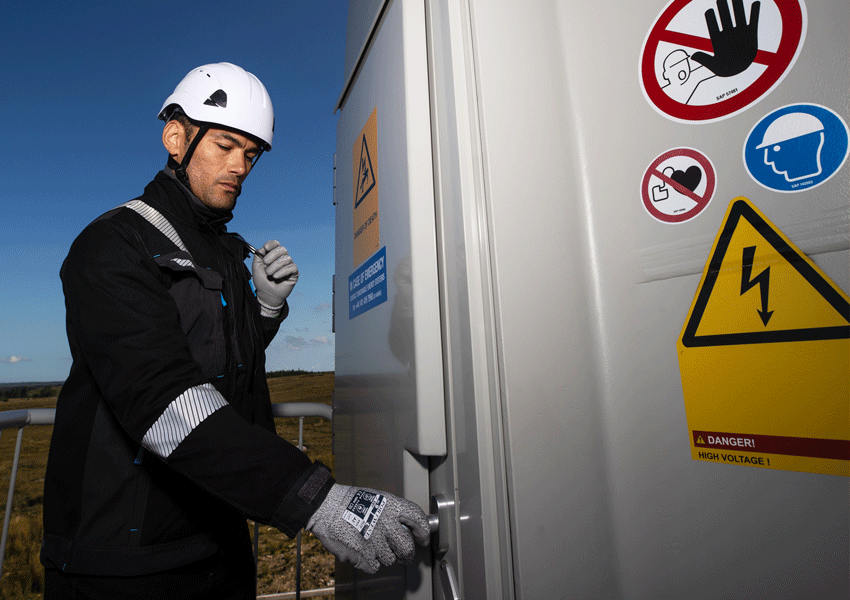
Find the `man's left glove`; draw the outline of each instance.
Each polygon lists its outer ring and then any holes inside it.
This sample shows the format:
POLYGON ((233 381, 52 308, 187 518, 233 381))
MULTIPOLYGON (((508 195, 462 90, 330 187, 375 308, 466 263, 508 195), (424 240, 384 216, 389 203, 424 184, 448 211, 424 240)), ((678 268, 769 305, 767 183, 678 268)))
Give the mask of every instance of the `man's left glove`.
POLYGON ((427 516, 417 504, 385 492, 362 488, 334 484, 325 500, 305 526, 320 540, 324 547, 342 561, 353 563, 355 567, 371 574, 375 574, 381 565, 389 566, 396 561, 407 564, 413 561, 415 550, 414 539, 421 545, 428 545, 430 530, 427 516))
POLYGON ((281 246, 277 240, 270 240, 257 250, 252 262, 252 274, 259 304, 261 308, 261 313, 265 316, 278 317, 285 301, 297 282, 299 274, 298 269, 285 247, 281 246))

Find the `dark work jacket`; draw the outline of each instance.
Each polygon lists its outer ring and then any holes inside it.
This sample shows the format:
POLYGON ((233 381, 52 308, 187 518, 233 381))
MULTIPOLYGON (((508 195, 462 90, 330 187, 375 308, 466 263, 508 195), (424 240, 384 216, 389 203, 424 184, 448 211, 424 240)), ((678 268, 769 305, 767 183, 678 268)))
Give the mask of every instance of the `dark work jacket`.
POLYGON ((248 254, 243 243, 225 230, 228 213, 219 219, 163 171, 146 187, 141 200, 158 211, 173 227, 189 251, 185 253, 143 217, 127 207, 113 209, 94 221, 76 238, 61 269, 73 365, 59 396, 45 482, 42 564, 71 573, 106 576, 136 576, 187 565, 216 553, 222 545, 231 544, 244 530, 246 518, 275 526, 294 537, 325 498, 334 481, 328 470, 276 435, 265 373, 265 349, 278 330, 282 318, 261 317, 244 260, 248 254))

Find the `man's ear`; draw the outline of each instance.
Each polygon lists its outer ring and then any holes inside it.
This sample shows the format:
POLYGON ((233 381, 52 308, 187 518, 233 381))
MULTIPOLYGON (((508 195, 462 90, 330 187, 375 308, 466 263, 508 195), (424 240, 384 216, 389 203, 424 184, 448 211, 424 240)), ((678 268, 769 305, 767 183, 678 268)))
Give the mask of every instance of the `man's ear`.
POLYGON ((185 130, 182 124, 176 120, 169 120, 164 127, 162 137, 163 144, 170 156, 179 163, 180 163, 186 150, 185 143, 185 130))

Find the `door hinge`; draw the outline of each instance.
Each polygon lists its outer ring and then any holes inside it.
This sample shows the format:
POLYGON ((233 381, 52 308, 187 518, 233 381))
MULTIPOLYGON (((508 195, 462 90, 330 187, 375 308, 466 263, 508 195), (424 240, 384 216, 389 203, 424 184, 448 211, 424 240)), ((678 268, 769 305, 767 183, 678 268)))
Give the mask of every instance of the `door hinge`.
POLYGON ((333 204, 335 207, 337 203, 336 199, 337 177, 337 154, 338 153, 334 152, 333 157, 333 204))

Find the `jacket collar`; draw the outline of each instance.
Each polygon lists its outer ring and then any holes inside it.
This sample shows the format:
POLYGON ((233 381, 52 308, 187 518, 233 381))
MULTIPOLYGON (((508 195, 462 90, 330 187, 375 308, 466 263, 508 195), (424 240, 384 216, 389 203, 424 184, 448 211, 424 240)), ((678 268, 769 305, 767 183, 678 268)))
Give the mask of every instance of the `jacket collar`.
MULTIPOLYGON (((199 227, 205 224, 219 232, 226 231, 226 225, 233 217, 232 211, 218 211, 208 207, 177 179, 172 170, 166 167, 156 175, 153 182, 149 186, 157 186, 162 193, 155 194, 165 210, 178 218, 199 227)), ((146 195, 151 196, 148 192, 146 188, 146 195)))

